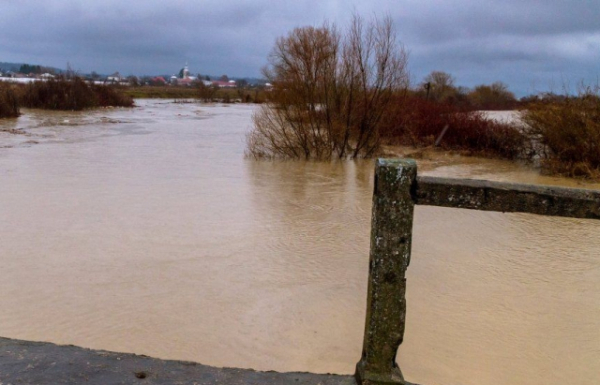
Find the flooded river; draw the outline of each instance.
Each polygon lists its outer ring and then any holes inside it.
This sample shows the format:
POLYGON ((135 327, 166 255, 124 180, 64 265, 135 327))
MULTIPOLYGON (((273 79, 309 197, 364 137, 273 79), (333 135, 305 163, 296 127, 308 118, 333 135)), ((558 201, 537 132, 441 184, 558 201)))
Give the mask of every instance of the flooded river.
MULTIPOLYGON (((373 161, 333 163, 260 162, 244 159, 245 135, 251 124, 252 105, 209 106, 149 100, 132 110, 105 110, 83 113, 26 111, 20 119, 0 123, 0 336, 138 353, 164 358, 198 361, 208 365, 245 367, 263 370, 352 373, 361 353, 366 297, 373 161)), ((600 368, 600 221, 580 220, 417 206, 412 261, 408 271, 408 314, 405 341, 398 355, 406 379, 424 384, 510 385, 567 384, 597 385, 600 368)), ((565 179, 544 177, 529 168, 506 162, 437 154, 419 160, 420 172, 433 175, 598 188, 565 179)))

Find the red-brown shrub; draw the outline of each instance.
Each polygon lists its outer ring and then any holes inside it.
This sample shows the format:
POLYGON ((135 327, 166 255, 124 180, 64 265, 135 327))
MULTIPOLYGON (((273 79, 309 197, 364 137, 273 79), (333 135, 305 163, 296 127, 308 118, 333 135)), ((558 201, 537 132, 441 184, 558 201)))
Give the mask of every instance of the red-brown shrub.
POLYGON ((14 88, 9 85, 0 84, 0 118, 18 117, 20 114, 19 102, 14 88))
POLYGON ((109 86, 97 85, 91 85, 87 83, 82 79, 77 76, 71 79, 61 78, 44 81, 37 81, 30 83, 24 88, 21 100, 23 106, 31 108, 37 108, 55 110, 81 110, 98 107, 115 106, 129 107, 133 106, 133 101, 131 97, 122 94, 120 91, 109 86))
POLYGON ((414 146, 432 146, 447 125, 447 130, 439 144, 439 148, 451 150, 460 150, 511 159, 520 156, 525 150, 528 140, 518 127, 507 123, 503 123, 487 119, 482 113, 474 111, 469 112, 452 105, 434 102, 413 96, 397 97, 392 113, 386 116, 385 122, 380 133, 382 140, 389 144, 404 144, 414 146))
POLYGON ((545 100, 530 105, 523 115, 523 119, 531 136, 536 139, 541 147, 540 156, 543 166, 551 172, 580 177, 600 178, 600 93, 596 90, 590 90, 579 95, 560 98, 554 98, 549 101, 545 100))

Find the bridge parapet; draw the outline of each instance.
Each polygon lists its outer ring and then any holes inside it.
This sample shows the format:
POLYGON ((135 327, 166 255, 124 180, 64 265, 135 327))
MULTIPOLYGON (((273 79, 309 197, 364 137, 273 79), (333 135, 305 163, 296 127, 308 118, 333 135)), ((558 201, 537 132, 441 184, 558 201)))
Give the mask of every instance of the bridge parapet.
POLYGON ((600 219, 600 191, 473 180, 417 176, 417 163, 410 159, 378 159, 376 163, 372 213, 368 292, 365 330, 361 360, 357 364, 355 377, 358 383, 364 385, 407 384, 396 362, 396 354, 404 336, 406 313, 406 269, 410 265, 414 204, 491 211, 528 213, 541 215, 591 219, 600 219))

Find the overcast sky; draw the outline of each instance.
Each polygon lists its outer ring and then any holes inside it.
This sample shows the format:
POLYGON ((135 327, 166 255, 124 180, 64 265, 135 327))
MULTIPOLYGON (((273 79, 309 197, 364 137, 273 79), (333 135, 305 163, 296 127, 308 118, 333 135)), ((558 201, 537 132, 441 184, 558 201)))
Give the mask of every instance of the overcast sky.
POLYGON ((67 62, 81 72, 136 74, 174 74, 188 61, 191 73, 257 77, 276 38, 299 26, 319 26, 325 19, 344 27, 354 11, 364 16, 389 14, 395 22, 399 38, 409 52, 409 66, 412 80, 418 84, 428 72, 438 69, 452 74, 459 85, 469 86, 496 81, 504 81, 518 96, 550 89, 560 92, 564 84, 574 87, 582 80, 596 84, 600 77, 600 0, 373 0, 369 1, 329 0, 312 1, 236 0, 170 0, 112 0, 94 1, 56 0, 0 0, 0 61, 39 64, 65 68, 67 62))

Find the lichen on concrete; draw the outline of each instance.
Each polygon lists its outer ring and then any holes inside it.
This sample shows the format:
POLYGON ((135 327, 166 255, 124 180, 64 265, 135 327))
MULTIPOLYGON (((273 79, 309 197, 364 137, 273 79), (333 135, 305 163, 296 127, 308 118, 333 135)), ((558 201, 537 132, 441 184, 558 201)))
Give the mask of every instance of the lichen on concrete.
POLYGON ((519 212, 550 216, 556 216, 589 219, 600 219, 600 191, 549 186, 542 186, 478 180, 454 179, 421 176, 416 179, 414 198, 416 204, 503 212, 519 212))
POLYGON ((414 204, 411 192, 417 173, 416 163, 411 160, 401 160, 379 159, 376 164, 372 214, 368 293, 367 298, 367 312, 362 357, 356 368, 356 377, 358 382, 365 385, 402 384, 406 383, 396 361, 397 350, 403 339, 405 325, 406 309, 405 291, 406 287, 405 273, 410 261, 414 204))

